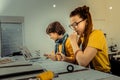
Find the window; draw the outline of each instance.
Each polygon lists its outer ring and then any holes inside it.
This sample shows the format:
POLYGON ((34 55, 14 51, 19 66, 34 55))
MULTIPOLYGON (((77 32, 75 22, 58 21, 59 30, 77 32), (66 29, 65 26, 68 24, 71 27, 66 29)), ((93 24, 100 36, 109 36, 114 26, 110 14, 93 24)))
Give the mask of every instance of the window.
POLYGON ((0 35, 1 37, 0 38, 1 42, 0 40, 1 44, 0 42, 1 46, 1 57, 11 56, 13 54, 11 53, 18 52, 20 51, 20 47, 23 46, 23 30, 22 29, 23 25, 22 27, 23 22, 21 22, 18 20, 18 16, 17 18, 11 17, 9 17, 9 22, 8 19, 3 21, 3 23, 1 20, 0 29, 0 35), (15 21, 11 20, 11 18, 14 18, 15 21))

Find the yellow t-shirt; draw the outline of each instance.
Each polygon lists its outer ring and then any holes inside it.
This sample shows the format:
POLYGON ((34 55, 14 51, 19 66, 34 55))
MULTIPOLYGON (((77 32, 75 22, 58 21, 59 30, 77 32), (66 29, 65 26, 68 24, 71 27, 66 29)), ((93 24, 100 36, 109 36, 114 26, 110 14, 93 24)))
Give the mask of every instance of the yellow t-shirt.
MULTIPOLYGON (((68 37, 65 43, 66 56, 70 58, 74 61, 75 61, 74 53, 72 47, 72 45, 71 45, 69 37, 68 37)), ((60 44, 58 48, 59 50, 57 51, 62 52, 62 44, 60 44)))
POLYGON ((108 56, 108 49, 106 40, 104 35, 102 31, 98 30, 93 30, 89 37, 88 45, 87 46, 93 47, 97 49, 97 53, 93 60, 92 59, 92 63, 93 65, 95 70, 97 70, 105 72, 110 72, 110 68, 111 70, 110 65, 110 64, 108 56))

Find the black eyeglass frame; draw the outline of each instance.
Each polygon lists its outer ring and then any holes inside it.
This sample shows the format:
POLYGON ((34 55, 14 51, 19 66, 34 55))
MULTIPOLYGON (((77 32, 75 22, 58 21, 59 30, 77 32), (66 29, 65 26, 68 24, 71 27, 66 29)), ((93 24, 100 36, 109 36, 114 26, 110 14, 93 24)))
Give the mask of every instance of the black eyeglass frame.
POLYGON ((74 30, 75 26, 79 26, 77 25, 83 21, 85 20, 82 20, 78 22, 75 22, 72 24, 68 26, 73 30, 74 30))

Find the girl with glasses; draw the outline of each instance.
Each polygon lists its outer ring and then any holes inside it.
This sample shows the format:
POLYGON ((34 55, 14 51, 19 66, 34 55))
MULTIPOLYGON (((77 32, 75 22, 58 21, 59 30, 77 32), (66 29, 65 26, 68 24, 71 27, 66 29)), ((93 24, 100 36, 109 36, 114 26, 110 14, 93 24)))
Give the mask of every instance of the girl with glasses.
POLYGON ((89 7, 85 6, 81 6, 83 7, 79 7, 73 10, 70 14, 70 23, 71 23, 69 27, 75 31, 70 35, 70 39, 73 49, 75 56, 76 59, 78 64, 82 66, 88 67, 89 66, 93 69, 105 72, 110 72, 110 64, 108 56, 108 48, 106 40, 103 32, 100 30, 93 29, 93 25, 91 15, 89 11, 89 7))

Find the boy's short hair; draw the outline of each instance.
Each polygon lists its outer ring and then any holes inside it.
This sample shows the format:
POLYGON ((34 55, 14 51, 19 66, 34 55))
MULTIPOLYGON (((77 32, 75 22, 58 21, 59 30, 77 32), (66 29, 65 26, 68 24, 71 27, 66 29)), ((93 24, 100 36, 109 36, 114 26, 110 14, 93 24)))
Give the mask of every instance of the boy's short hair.
POLYGON ((57 33, 59 35, 64 35, 65 31, 66 32, 64 28, 60 23, 61 22, 56 21, 51 23, 50 23, 46 29, 46 34, 53 33, 57 33))

